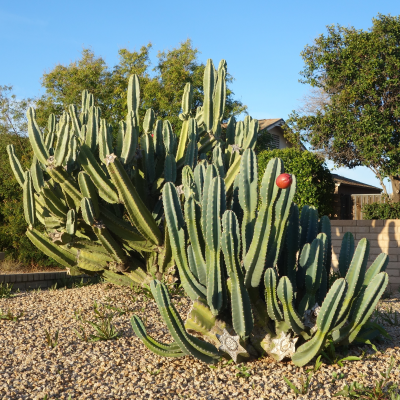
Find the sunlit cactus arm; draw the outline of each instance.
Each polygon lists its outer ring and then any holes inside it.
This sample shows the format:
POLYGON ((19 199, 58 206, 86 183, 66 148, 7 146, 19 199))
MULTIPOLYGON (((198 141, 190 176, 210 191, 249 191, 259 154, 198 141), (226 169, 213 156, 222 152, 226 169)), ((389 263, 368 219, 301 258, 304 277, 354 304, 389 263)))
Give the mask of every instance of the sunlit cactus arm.
POLYGON ((243 142, 243 148, 246 149, 252 149, 254 150, 257 140, 258 131, 259 129, 259 125, 257 120, 252 119, 249 123, 247 130, 246 135, 243 142))
POLYGON ((57 143, 54 155, 54 160, 55 158, 54 165, 57 166, 62 166, 68 151, 68 145, 70 140, 69 123, 69 118, 68 114, 64 113, 59 122, 59 129, 57 133, 57 143))
POLYGON ((93 106, 91 106, 89 110, 88 118, 86 135, 85 142, 92 152, 96 151, 96 146, 98 141, 99 129, 99 119, 98 121, 99 115, 97 109, 97 107, 93 106))
POLYGON ((195 168, 194 171, 194 177, 195 183, 197 190, 198 197, 199 198, 195 199, 201 203, 203 198, 203 191, 206 173, 207 163, 203 162, 199 162, 195 168))
POLYGON ((290 280, 295 291, 297 291, 296 268, 297 254, 299 250, 299 210, 297 204, 293 203, 291 209, 286 232, 284 240, 283 248, 281 254, 278 265, 279 273, 282 276, 287 276, 290 280))
POLYGON ((35 112, 33 108, 29 106, 27 113, 28 125, 28 129, 29 139, 34 153, 39 161, 46 166, 49 155, 47 148, 45 146, 42 134, 37 125, 35 119, 35 112))
POLYGON ((43 172, 38 161, 37 160, 35 156, 34 155, 32 162, 31 168, 30 169, 32 181, 34 187, 36 192, 39 193, 44 185, 44 181, 43 172))
POLYGON ((24 172, 19 160, 15 153, 15 149, 13 145, 7 145, 7 151, 9 156, 9 160, 11 167, 12 170, 17 181, 20 185, 22 188, 24 181, 24 172))
POLYGON ((127 114, 126 130, 124 134, 123 139, 120 156, 121 161, 123 164, 127 164, 131 162, 134 158, 138 145, 138 127, 135 126, 135 116, 133 112, 127 114))
POLYGON ((240 234, 238 221, 234 213, 228 210, 224 213, 222 221, 223 231, 221 241, 221 245, 228 274, 231 280, 231 297, 232 315, 233 327, 236 333, 243 339, 247 338, 252 331, 254 323, 250 298, 244 283, 244 278, 242 270, 239 263, 240 241, 240 234))
POLYGON ((226 305, 226 291, 223 273, 221 266, 220 251, 221 229, 221 217, 225 211, 226 205, 224 181, 221 177, 214 177, 207 194, 208 198, 207 202, 205 240, 207 249, 206 252, 207 276, 207 302, 213 314, 217 315, 226 305))
POLYGON ((276 272, 274 268, 268 268, 265 273, 264 277, 265 287, 265 299, 267 307, 268 316, 273 320, 278 322, 283 321, 283 315, 279 304, 277 298, 276 294, 277 282, 277 276, 276 272))
POLYGON ((150 350, 156 354, 160 356, 167 357, 181 357, 186 355, 182 352, 179 346, 174 342, 170 344, 165 344, 158 341, 153 338, 147 334, 144 324, 138 316, 134 315, 131 319, 131 324, 133 329, 135 333, 142 341, 145 346, 150 350))
POLYGON ((273 232, 276 234, 270 238, 270 244, 267 252, 266 263, 266 267, 274 267, 277 263, 281 252, 282 242, 284 237, 292 203, 297 189, 297 182, 294 175, 292 178, 292 183, 289 188, 281 190, 281 191, 276 203, 274 212, 275 212, 273 232))
POLYGON ((321 240, 321 247, 320 254, 321 262, 320 260, 321 266, 321 281, 318 290, 317 290, 315 299, 318 304, 322 304, 323 301, 327 293, 328 289, 328 280, 329 274, 326 269, 326 261, 328 253, 328 245, 330 244, 327 235, 324 233, 318 233, 317 238, 321 240))
POLYGON ((101 119, 100 123, 99 140, 99 156, 100 160, 104 163, 104 161, 107 155, 112 153, 112 138, 109 126, 105 119, 101 119))
POLYGON ((127 102, 128 110, 129 115, 132 111, 134 114, 135 122, 135 126, 139 128, 139 117, 140 95, 140 87, 139 80, 138 76, 135 74, 130 76, 128 86, 127 102))
POLYGON ((366 270, 366 266, 368 261, 369 251, 369 243, 367 239, 363 238, 359 242, 346 275, 345 279, 348 285, 346 295, 341 305, 338 321, 339 324, 344 323, 350 307, 353 300, 358 294, 362 287, 364 281, 366 270))
POLYGON ((218 68, 216 85, 215 85, 213 97, 213 105, 212 120, 213 122, 212 129, 215 135, 221 128, 221 124, 223 117, 225 109, 226 97, 226 70, 227 68, 225 60, 221 60, 218 68))
POLYGON ((208 58, 204 73, 203 82, 203 89, 204 93, 203 108, 202 107, 203 114, 203 118, 205 129, 207 132, 211 130, 213 126, 213 97, 216 80, 216 71, 213 63, 211 59, 208 58))
POLYGON ((168 154, 165 158, 164 165, 164 176, 165 182, 170 182, 174 183, 176 181, 177 177, 177 167, 174 155, 172 154, 168 154))
POLYGON ((48 150, 53 147, 55 137, 56 127, 56 119, 54 114, 50 114, 48 121, 47 130, 47 134, 45 138, 45 145, 48 150))
POLYGON ((47 183, 45 184, 47 185, 42 188, 43 199, 45 203, 46 207, 51 213, 59 218, 64 219, 66 219, 68 208, 62 201, 54 192, 53 188, 48 187, 47 183))
MULTIPOLYGON (((176 162, 179 163, 185 156, 185 150, 190 136, 188 131, 189 125, 188 121, 190 117, 192 105, 193 93, 193 89, 191 83, 187 82, 185 86, 183 95, 182 100, 182 113, 178 116, 183 122, 176 155, 176 162)), ((197 137, 195 141, 197 141, 197 137)))
POLYGON ((119 201, 118 194, 114 185, 107 177, 105 173, 100 166, 89 147, 85 144, 83 144, 80 149, 79 155, 78 159, 86 173, 90 176, 93 182, 96 186, 99 192, 99 196, 105 200, 110 203, 118 203, 119 201))
POLYGON ((74 181, 72 177, 67 173, 63 167, 57 167, 49 166, 46 170, 54 181, 58 183, 64 191, 68 193, 68 195, 72 198, 75 203, 76 207, 79 208, 82 197, 82 195, 80 192, 78 184, 74 181))
POLYGON ((113 183, 117 189, 119 197, 125 206, 132 223, 140 233, 144 237, 156 245, 160 245, 162 241, 162 235, 160 230, 152 216, 150 211, 142 201, 130 179, 122 165, 114 155, 109 155, 107 159, 107 168, 113 183))
POLYGON ((98 218, 100 213, 99 209, 99 205, 97 192, 95 187, 89 175, 81 170, 78 175, 78 181, 81 193, 82 193, 83 197, 91 199, 91 200, 93 207, 94 212, 94 216, 96 219, 98 218))
POLYGON ((349 344, 355 340, 359 331, 360 331, 362 327, 368 320, 375 309, 377 304, 386 288, 388 284, 389 280, 388 274, 385 272, 379 272, 371 281, 368 286, 363 288, 357 297, 353 306, 352 304, 352 316, 347 325, 339 329, 332 332, 332 337, 335 342, 340 342, 344 344, 349 344))
POLYGON ((302 345, 297 349, 296 353, 292 356, 292 360, 295 365, 301 367, 308 363, 323 347, 327 335, 336 324, 340 308, 340 306, 347 289, 347 282, 342 278, 335 281, 329 291, 322 305, 317 318, 317 325, 318 329, 313 338, 302 345))
POLYGON ((344 278, 347 273, 353 257, 355 248, 354 237, 351 232, 346 232, 343 236, 340 253, 339 254, 339 270, 340 276, 344 278))
POLYGON ((157 246, 156 246, 147 240, 131 227, 131 225, 122 219, 116 216, 105 208, 104 206, 100 205, 99 207, 101 214, 101 219, 105 224, 110 231, 127 243, 131 247, 139 251, 152 252, 157 250, 157 246))
MULTIPOLYGON (((194 118, 190 118, 187 122, 187 135, 189 140, 188 145, 186 149, 186 153, 184 157, 185 159, 185 165, 190 166, 193 170, 197 163, 198 150, 197 145, 197 123, 194 118)), ((177 153, 176 159, 178 159, 178 155, 177 153)))
POLYGON ((40 250, 48 256, 52 258, 59 263, 67 268, 74 267, 76 263, 75 257, 69 252, 61 248, 44 235, 35 229, 27 229, 26 234, 33 244, 40 250))
POLYGON ((212 161, 218 171, 218 173, 221 178, 225 178, 224 160, 223 156, 223 152, 220 143, 217 143, 213 150, 213 156, 212 161))
POLYGON ((158 281, 152 281, 150 286, 154 297, 155 298, 160 312, 174 340, 179 346, 184 353, 199 359, 204 362, 209 363, 215 363, 219 358, 219 351, 211 344, 201 340, 187 333, 180 317, 174 306, 171 302, 168 291, 164 284, 158 281))
POLYGON ((239 178, 239 200, 241 207, 243 210, 243 218, 241 226, 242 233, 243 257, 247 252, 253 237, 258 199, 257 187, 258 185, 258 176, 257 159, 255 153, 251 150, 246 150, 242 155, 239 178))
POLYGON ((381 253, 381 254, 377 256, 373 263, 371 265, 366 271, 364 281, 362 286, 366 288, 369 284, 375 277, 378 274, 385 271, 388 265, 389 261, 389 256, 385 253, 381 253))
POLYGON ((116 141, 115 152, 117 156, 121 158, 122 149, 126 132, 127 128, 127 125, 125 121, 120 121, 119 123, 116 141))
POLYGON ((141 140, 140 140, 142 152, 144 155, 143 161, 146 180, 149 185, 153 183, 155 179, 155 166, 154 143, 150 133, 145 133, 141 136, 141 140))
POLYGON ((245 282, 247 287, 251 286, 256 287, 259 285, 264 269, 272 227, 274 215, 274 207, 280 190, 275 183, 276 179, 282 172, 283 168, 282 161, 276 158, 269 162, 263 177, 260 193, 262 203, 255 225, 253 239, 244 259, 244 264, 246 271, 245 282))
POLYGON ((198 212, 196 214, 196 208, 200 207, 196 203, 193 196, 186 199, 184 206, 185 210, 185 219, 190 241, 192 245, 192 249, 198 275, 198 279, 202 285, 206 286, 207 282, 207 269, 203 254, 199 235, 202 235, 200 226, 200 222, 197 218, 198 212))
POLYGON ((163 200, 165 216, 169 232, 171 247, 174 259, 179 271, 179 275, 184 289, 188 296, 193 300, 197 299, 199 297, 205 299, 206 295, 206 290, 196 279, 189 267, 186 253, 185 251, 186 247, 185 226, 180 203, 175 186, 171 183, 166 183, 163 192, 163 200))
POLYGON ((288 323, 292 330, 298 335, 302 333, 305 329, 305 327, 301 320, 301 317, 293 307, 293 288, 290 281, 288 277, 284 276, 280 278, 279 283, 277 289, 277 293, 278 297, 282 304, 285 322, 288 323))
POLYGON ((34 193, 31 175, 30 171, 26 171, 24 176, 23 193, 23 199, 24 213, 25 219, 29 227, 33 227, 36 223, 36 217, 35 202, 34 193))
POLYGON ((74 209, 70 209, 67 214, 66 229, 68 234, 73 235, 75 235, 76 227, 76 213, 74 209))
POLYGON ((207 215, 208 201, 208 195, 211 185, 213 179, 217 176, 218 176, 218 172, 215 166, 211 164, 207 167, 205 176, 204 181, 203 188, 202 205, 201 224, 204 238, 206 235, 207 215))

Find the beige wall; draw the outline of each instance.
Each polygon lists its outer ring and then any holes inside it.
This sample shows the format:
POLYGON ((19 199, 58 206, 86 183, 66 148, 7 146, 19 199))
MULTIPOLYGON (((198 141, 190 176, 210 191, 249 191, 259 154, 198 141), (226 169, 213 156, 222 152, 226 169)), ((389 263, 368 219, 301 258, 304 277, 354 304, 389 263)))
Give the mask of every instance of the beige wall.
POLYGON ((332 256, 332 266, 337 269, 341 243, 344 233, 349 232, 353 233, 357 245, 361 238, 368 238, 370 245, 370 252, 368 266, 373 262, 377 255, 383 252, 389 254, 389 263, 386 271, 389 275, 389 283, 392 290, 397 290, 400 286, 400 220, 331 220, 332 246, 333 253, 332 256))

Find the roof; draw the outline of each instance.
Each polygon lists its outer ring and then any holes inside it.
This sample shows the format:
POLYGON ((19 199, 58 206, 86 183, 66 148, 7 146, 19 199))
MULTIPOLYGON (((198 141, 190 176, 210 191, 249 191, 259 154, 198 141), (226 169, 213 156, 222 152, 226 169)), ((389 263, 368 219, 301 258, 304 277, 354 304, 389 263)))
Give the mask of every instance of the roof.
POLYGON ((339 185, 342 184, 361 187, 372 189, 376 189, 381 191, 382 189, 379 188, 372 185, 370 185, 357 181, 335 174, 332 174, 333 179, 335 183, 339 185))
POLYGON ((274 127, 283 125, 285 123, 283 119, 281 118, 277 118, 279 119, 260 119, 258 120, 259 126, 259 131, 266 129, 268 130, 274 128, 274 127))
MULTIPOLYGON (((285 122, 282 118, 278 118, 276 119, 259 119, 257 120, 259 125, 259 131, 261 131, 265 129, 269 130, 277 126, 280 126, 284 124, 285 122)), ((227 123, 222 123, 221 126, 222 128, 226 128, 227 127, 227 123)))

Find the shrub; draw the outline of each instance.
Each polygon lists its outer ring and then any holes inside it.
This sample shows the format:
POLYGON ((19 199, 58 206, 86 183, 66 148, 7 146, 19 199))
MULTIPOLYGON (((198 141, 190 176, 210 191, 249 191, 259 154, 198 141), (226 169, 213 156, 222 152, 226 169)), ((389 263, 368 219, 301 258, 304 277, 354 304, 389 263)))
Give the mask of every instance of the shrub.
POLYGON ((325 215, 330 215, 332 212, 332 202, 334 190, 334 182, 332 176, 325 163, 318 155, 308 151, 303 151, 293 148, 285 148, 287 149, 268 150, 262 151, 258 156, 259 185, 261 182, 261 178, 270 159, 277 157, 283 160, 285 167, 285 172, 295 175, 297 179, 297 192, 294 198, 294 201, 300 209, 305 205, 315 206, 319 211, 320 216, 325 215))
POLYGON ((400 203, 396 202, 389 202, 385 203, 375 203, 367 204, 362 207, 363 219, 367 220, 378 219, 400 219, 400 203))
POLYGON ((20 158, 21 163, 24 169, 29 169, 32 153, 28 138, 15 134, 10 134, 2 133, 0 136, 0 250, 6 252, 7 257, 21 262, 25 264, 36 263, 36 264, 60 266, 37 249, 25 235, 26 227, 26 223, 24 216, 23 205, 20 186, 16 180, 10 166, 6 149, 7 144, 13 144, 20 158))

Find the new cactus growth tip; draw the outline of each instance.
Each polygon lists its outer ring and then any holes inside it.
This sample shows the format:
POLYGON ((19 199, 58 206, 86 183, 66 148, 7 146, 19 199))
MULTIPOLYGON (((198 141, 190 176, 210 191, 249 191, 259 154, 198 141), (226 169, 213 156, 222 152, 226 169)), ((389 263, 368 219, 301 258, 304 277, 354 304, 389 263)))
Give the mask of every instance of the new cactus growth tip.
POLYGON ((296 177, 291 177, 292 183, 282 190, 275 182, 285 172, 281 159, 272 159, 266 168, 259 192, 257 188, 257 157, 252 149, 246 149, 241 156, 239 173, 236 178, 232 197, 228 200, 224 180, 216 164, 204 162, 197 164, 193 173, 187 165, 183 172, 183 188, 178 189, 171 181, 164 186, 163 200, 166 222, 170 236, 172 254, 178 268, 182 286, 194 303, 184 323, 176 311, 169 305, 170 313, 165 312, 166 304, 171 304, 167 288, 157 281, 153 282, 152 290, 161 314, 175 341, 170 345, 159 343, 147 334, 143 324, 136 315, 132 320, 133 329, 147 347, 158 354, 173 357, 191 355, 206 362, 215 363, 222 354, 240 362, 266 353, 278 361, 290 357, 296 366, 303 366, 326 348, 328 337, 339 345, 352 343, 359 336, 370 332, 368 320, 388 283, 388 275, 384 271, 387 264, 387 255, 380 254, 367 272, 368 240, 362 239, 355 250, 350 236, 343 243, 340 264, 341 277, 328 287, 331 264, 331 229, 328 217, 318 218, 317 209, 305 206, 300 213, 293 199, 296 189, 296 177), (261 199, 257 212, 257 196, 261 199))
MULTIPOLYGON (((211 209, 216 191, 220 193, 221 201, 230 196, 243 152, 248 148, 254 148, 258 129, 257 121, 246 117, 247 124, 237 123, 233 117, 229 122, 229 139, 222 134, 221 126, 224 116, 226 97, 226 62, 222 59, 217 70, 210 59, 204 73, 204 99, 202 107, 193 110, 193 88, 189 82, 185 86, 180 117, 183 122, 181 134, 178 138, 169 121, 159 119, 152 108, 146 110, 143 121, 140 117, 141 103, 139 78, 135 75, 130 76, 128 85, 126 118, 120 122, 118 131, 113 133, 110 124, 103 118, 92 94, 85 90, 82 94, 81 106, 70 105, 61 116, 50 115, 47 127, 42 131, 36 121, 34 108, 27 111, 29 139, 35 155, 30 170, 24 171, 11 145, 7 148, 12 169, 17 180, 23 189, 25 216, 28 228, 26 234, 39 249, 56 260, 73 274, 101 274, 112 283, 125 285, 149 283, 152 276, 160 280, 173 264, 182 265, 177 254, 174 262, 171 247, 179 238, 175 231, 171 233, 166 224, 163 198, 170 185, 184 185, 188 191, 187 180, 197 182, 195 199, 188 212, 196 214, 199 201, 208 202, 208 190, 213 178, 218 175, 222 178, 213 184, 210 199, 211 209), (206 178, 207 152, 211 155, 210 160, 214 168, 206 178), (44 225, 44 230, 35 229, 38 224, 44 225), (237 151, 232 153, 232 146, 236 146, 237 151)), ((206 268, 214 269, 214 284, 210 286, 208 297, 213 298, 214 312, 222 308, 224 297, 214 295, 223 289, 219 274, 220 262, 216 241, 212 258, 201 260, 202 256, 194 245, 195 276, 206 280, 206 268)), ((184 271, 181 280, 191 281, 193 273, 184 271)), ((210 244, 217 227, 211 224, 208 239, 210 244)), ((193 294, 204 293, 203 286, 193 285, 193 294)))

